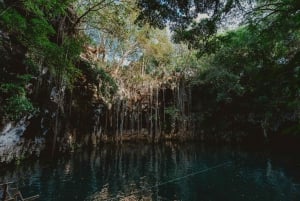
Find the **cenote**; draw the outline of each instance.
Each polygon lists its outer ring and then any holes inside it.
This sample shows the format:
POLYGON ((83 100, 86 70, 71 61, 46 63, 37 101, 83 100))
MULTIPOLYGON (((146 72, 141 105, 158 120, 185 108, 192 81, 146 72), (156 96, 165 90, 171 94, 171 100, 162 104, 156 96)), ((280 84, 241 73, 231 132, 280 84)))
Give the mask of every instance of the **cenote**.
POLYGON ((14 181, 25 197, 39 193, 41 201, 57 201, 78 200, 82 201, 105 200, 157 200, 214 201, 218 200, 229 201, 295 201, 300 200, 300 160, 297 155, 285 154, 277 154, 266 151, 243 151, 236 148, 210 146, 196 143, 182 144, 166 143, 154 145, 129 143, 120 146, 110 145, 104 145, 100 148, 88 150, 79 150, 67 155, 52 159, 42 159, 22 164, 13 168, 1 168, 0 179, 14 181))

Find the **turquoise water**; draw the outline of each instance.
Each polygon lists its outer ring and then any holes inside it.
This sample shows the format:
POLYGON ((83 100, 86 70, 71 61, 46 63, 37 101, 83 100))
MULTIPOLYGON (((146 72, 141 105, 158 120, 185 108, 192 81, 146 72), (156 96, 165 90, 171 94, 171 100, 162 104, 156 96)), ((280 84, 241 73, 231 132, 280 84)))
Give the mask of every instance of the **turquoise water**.
POLYGON ((137 200, 153 200, 218 201, 300 201, 300 156, 288 154, 273 154, 263 151, 242 151, 237 149, 222 147, 213 147, 196 144, 179 144, 149 145, 124 144, 120 147, 108 146, 93 150, 77 151, 70 155, 46 160, 33 161, 14 168, 0 169, 0 183, 4 180, 14 180, 25 196, 39 194, 42 201, 70 201, 78 200, 82 201, 105 200, 122 200, 126 201, 137 200))

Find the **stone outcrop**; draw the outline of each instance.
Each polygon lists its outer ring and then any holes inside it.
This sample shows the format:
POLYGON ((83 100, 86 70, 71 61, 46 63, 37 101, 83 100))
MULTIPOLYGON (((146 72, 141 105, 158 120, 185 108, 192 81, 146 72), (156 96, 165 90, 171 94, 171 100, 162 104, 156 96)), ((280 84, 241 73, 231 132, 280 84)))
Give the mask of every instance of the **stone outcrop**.
POLYGON ((23 135, 29 123, 30 122, 25 119, 27 118, 23 118, 23 119, 16 123, 10 122, 4 127, 0 133, 0 163, 8 163, 13 161, 14 160, 20 160, 26 157, 34 155, 39 155, 41 151, 44 147, 44 139, 39 137, 35 137, 34 139, 26 139, 23 135))

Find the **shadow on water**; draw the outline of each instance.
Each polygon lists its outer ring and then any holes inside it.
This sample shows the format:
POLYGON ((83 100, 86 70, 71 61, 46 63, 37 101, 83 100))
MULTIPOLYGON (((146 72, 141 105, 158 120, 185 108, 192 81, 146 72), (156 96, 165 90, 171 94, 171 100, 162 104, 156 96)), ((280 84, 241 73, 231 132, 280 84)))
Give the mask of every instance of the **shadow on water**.
POLYGON ((124 144, 120 147, 107 145, 99 149, 77 151, 68 156, 63 156, 53 160, 46 160, 34 161, 14 168, 0 170, 0 181, 15 181, 18 186, 25 196, 40 194, 42 201, 52 201, 85 200, 89 201, 100 200, 154 200, 219 201, 246 201, 250 200, 263 201, 295 201, 300 200, 300 158, 293 155, 277 155, 264 152, 243 151, 227 147, 210 147, 198 144, 177 144, 167 143, 158 145, 148 145, 124 144))

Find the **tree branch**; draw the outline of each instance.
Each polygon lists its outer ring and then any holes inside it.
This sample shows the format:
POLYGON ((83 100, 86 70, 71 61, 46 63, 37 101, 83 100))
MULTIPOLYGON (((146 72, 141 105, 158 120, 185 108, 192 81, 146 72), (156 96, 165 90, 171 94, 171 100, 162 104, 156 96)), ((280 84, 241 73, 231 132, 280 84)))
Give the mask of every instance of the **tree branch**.
POLYGON ((73 26, 73 28, 78 24, 79 24, 84 17, 85 17, 91 12, 97 11, 107 6, 113 2, 113 0, 110 1, 103 6, 100 6, 105 3, 105 0, 103 0, 99 2, 90 7, 79 17, 78 18, 75 22, 73 26))

